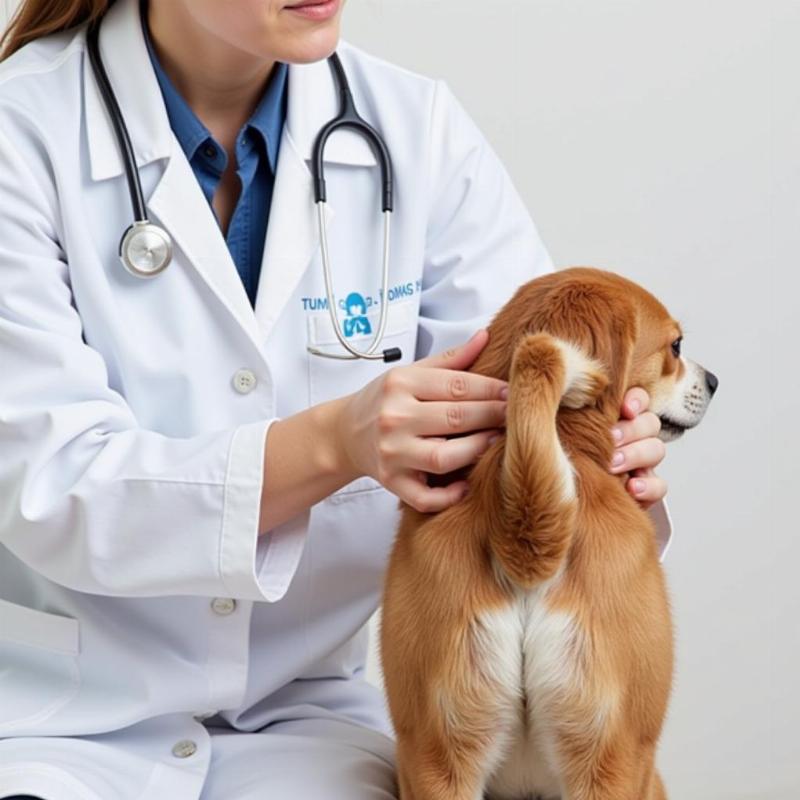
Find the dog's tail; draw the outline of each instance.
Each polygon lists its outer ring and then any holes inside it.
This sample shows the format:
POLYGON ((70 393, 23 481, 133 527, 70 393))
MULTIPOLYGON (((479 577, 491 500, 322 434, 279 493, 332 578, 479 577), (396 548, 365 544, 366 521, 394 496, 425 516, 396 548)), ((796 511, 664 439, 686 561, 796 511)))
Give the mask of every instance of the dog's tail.
POLYGON ((559 407, 580 408, 592 402, 609 383, 602 367, 571 344, 545 333, 529 334, 517 346, 512 359, 506 422, 506 439, 500 478, 500 514, 492 526, 491 547, 505 573, 515 584, 530 587, 554 575, 562 562, 571 541, 577 509, 577 493, 573 467, 562 447, 557 433, 556 416, 559 407))

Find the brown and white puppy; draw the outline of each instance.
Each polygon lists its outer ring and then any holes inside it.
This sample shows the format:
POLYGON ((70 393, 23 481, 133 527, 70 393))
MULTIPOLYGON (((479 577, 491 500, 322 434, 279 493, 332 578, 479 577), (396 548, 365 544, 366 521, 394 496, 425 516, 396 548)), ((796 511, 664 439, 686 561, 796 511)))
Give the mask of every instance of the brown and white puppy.
POLYGON ((670 611, 651 518, 624 489, 625 477, 608 473, 613 446, 610 432, 629 386, 644 386, 663 424, 662 439, 673 439, 700 421, 718 382, 714 376, 680 354, 681 328, 656 298, 617 274, 577 267, 539 278, 521 287, 491 323, 489 342, 471 370, 510 381, 506 431, 471 469, 469 493, 463 501, 438 514, 423 514, 405 505, 386 577, 381 626, 381 656, 389 704, 397 737, 398 774, 402 800, 533 800, 660 800, 666 794, 653 762, 671 687, 673 652, 670 611))

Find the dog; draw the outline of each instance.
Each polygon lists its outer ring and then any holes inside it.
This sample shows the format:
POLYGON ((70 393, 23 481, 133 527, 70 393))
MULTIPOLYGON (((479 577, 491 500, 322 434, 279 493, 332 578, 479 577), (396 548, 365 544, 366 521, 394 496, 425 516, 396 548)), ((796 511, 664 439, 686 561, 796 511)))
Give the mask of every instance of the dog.
POLYGON ((469 491, 462 501, 437 514, 424 514, 401 502, 401 519, 385 576, 379 651, 396 739, 400 800, 663 800, 667 794, 653 762, 673 680, 673 636, 669 604, 651 518, 625 489, 625 475, 611 475, 608 467, 614 447, 610 430, 618 418, 625 390, 636 385, 645 388, 661 421, 660 439, 671 442, 699 423, 718 384, 715 376, 681 354, 681 327, 655 297, 633 282, 610 272, 579 266, 543 276, 523 285, 491 321, 489 341, 470 371, 509 381, 506 429, 469 471, 469 491))

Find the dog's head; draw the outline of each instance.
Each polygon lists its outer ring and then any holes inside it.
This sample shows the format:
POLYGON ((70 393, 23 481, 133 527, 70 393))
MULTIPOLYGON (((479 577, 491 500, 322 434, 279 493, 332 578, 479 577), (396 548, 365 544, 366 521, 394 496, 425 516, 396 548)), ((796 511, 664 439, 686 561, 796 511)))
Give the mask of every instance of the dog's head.
POLYGON ((633 282, 613 273, 580 267, 548 274, 521 287, 513 298, 497 315, 490 326, 490 342, 476 364, 477 370, 508 380, 511 356, 516 341, 526 333, 545 331, 573 343, 605 366, 609 382, 597 402, 612 421, 617 419, 624 394, 632 386, 642 386, 651 397, 650 410, 658 415, 662 424, 659 436, 664 441, 672 441, 700 422, 717 387, 717 377, 684 355, 682 328, 655 297, 633 282))
POLYGON ((630 371, 628 381, 629 386, 643 386, 651 396, 650 410, 659 416, 661 423, 659 437, 666 442, 677 439, 687 430, 694 427, 701 421, 718 386, 718 379, 714 374, 683 354, 683 330, 658 300, 636 284, 625 281, 638 316, 639 328, 632 350, 630 371))

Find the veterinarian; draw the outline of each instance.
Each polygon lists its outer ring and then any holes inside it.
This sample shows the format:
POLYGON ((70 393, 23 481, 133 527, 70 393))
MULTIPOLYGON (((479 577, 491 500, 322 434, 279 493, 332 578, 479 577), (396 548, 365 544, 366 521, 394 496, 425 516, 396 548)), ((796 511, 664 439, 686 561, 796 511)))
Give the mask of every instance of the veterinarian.
MULTIPOLYGON (((148 0, 25 1, 7 34, 0 78, 0 797, 24 795, 53 800, 295 800, 364 800, 394 797, 393 744, 383 696, 364 679, 368 620, 376 608, 400 498, 423 511, 439 511, 460 499, 465 485, 428 488, 423 473, 444 473, 474 462, 504 425, 505 383, 464 372, 488 340, 483 327, 520 284, 552 269, 551 261, 505 169, 446 84, 385 63, 339 39, 340 0, 148 0), (336 49, 359 112, 379 132, 391 157, 394 177, 387 281, 383 281, 385 170, 373 144, 354 130, 337 130, 323 151, 327 204, 317 211, 311 157, 319 130, 339 112, 342 95, 328 58, 336 49), (133 177, 87 49, 87 31, 99 19, 99 53, 132 143, 133 177), (370 349, 378 331, 388 360, 318 356, 370 349), (140 181, 149 228, 131 228, 136 178, 140 181), (332 310, 326 287, 321 230, 336 299, 332 310)), ((664 455, 645 392, 629 391, 617 429, 620 462, 608 469, 631 475, 626 486, 656 518, 662 554, 670 534, 663 481, 652 472, 664 455)))

